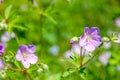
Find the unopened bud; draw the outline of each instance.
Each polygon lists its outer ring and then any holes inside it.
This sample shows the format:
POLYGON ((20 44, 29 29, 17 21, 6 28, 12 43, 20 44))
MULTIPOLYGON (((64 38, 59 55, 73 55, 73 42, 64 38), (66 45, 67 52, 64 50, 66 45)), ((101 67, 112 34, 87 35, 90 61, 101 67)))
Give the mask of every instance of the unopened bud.
POLYGON ((78 37, 74 37, 70 40, 70 44, 74 44, 74 43, 78 42, 79 38, 78 37))
POLYGON ((49 67, 45 64, 42 65, 44 70, 48 71, 49 69, 49 67))
POLYGON ((107 37, 103 37, 102 40, 104 42, 108 42, 110 39, 107 37))

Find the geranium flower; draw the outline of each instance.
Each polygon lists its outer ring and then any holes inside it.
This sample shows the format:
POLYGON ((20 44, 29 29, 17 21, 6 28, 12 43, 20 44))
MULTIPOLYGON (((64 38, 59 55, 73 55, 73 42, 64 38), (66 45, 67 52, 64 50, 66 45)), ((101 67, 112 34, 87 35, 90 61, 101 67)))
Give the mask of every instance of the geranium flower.
POLYGON ((13 31, 10 35, 7 31, 5 32, 4 33, 1 37, 1 41, 3 42, 7 42, 11 40, 11 38, 15 38, 15 33, 13 31))
POLYGON ((0 3, 2 3, 2 0, 0 0, 0 3))
POLYGON ((27 45, 29 46, 25 45, 21 45, 18 49, 16 56, 16 58, 17 60, 22 62, 22 63, 25 68, 29 68, 30 66, 30 64, 34 64, 38 61, 38 57, 33 53, 36 51, 36 47, 33 45, 27 45))
POLYGON ((85 27, 84 32, 85 33, 81 36, 80 37, 79 44, 80 46, 85 48, 87 51, 91 51, 91 52, 95 50, 95 48, 99 46, 102 42, 102 39, 100 35, 99 34, 99 29, 96 27, 90 27, 92 28, 85 27))
POLYGON ((99 61, 103 63, 105 65, 109 64, 108 63, 109 58, 111 57, 111 53, 109 52, 106 52, 102 53, 103 54, 99 57, 99 61))

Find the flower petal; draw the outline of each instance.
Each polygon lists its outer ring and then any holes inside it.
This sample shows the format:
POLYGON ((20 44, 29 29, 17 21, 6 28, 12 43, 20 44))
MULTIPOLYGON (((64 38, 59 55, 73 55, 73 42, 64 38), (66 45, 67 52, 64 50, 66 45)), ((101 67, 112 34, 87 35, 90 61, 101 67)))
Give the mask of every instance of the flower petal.
POLYGON ((76 54, 80 54, 80 48, 79 44, 73 44, 72 48, 73 50, 76 54))
POLYGON ((79 43, 80 46, 84 46, 86 42, 86 35, 82 35, 80 38, 79 43))
POLYGON ((20 50, 21 53, 27 52, 28 49, 26 45, 21 45, 18 50, 20 50))
POLYGON ((20 50, 19 49, 16 55, 16 59, 19 61, 21 61, 23 59, 22 54, 20 50))
POLYGON ((89 28, 87 27, 84 28, 84 33, 87 34, 89 34, 89 28))
POLYGON ((5 48, 5 44, 4 43, 0 43, 0 52, 4 52, 5 48))
POLYGON ((97 34, 98 36, 99 32, 99 28, 95 27, 91 27, 90 30, 90 34, 94 35, 97 34))
POLYGON ((91 43, 96 47, 98 47, 102 42, 94 40, 91 40, 91 43))
POLYGON ((30 66, 30 64, 28 60, 23 59, 22 62, 22 63, 25 68, 29 68, 30 66))
POLYGON ((34 53, 36 50, 36 46, 34 45, 29 45, 27 46, 30 52, 30 53, 34 53))
POLYGON ((85 48, 87 51, 91 51, 91 52, 95 50, 95 46, 90 42, 85 46, 85 48))
POLYGON ((28 60, 31 64, 35 64, 38 60, 38 57, 34 54, 29 54, 28 59, 28 60))

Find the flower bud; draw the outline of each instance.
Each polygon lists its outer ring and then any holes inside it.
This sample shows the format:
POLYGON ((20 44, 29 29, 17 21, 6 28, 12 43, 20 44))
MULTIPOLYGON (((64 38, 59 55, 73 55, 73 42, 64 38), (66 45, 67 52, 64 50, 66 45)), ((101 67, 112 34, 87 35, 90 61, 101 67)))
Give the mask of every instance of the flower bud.
POLYGON ((48 65, 44 64, 42 64, 44 70, 48 71, 49 69, 48 65))
POLYGON ((80 37, 74 37, 70 40, 70 44, 74 44, 74 43, 78 42, 79 38, 80 37))
POLYGON ((107 42, 111 40, 107 37, 103 37, 102 40, 103 42, 107 42))
POLYGON ((38 68, 37 72, 40 73, 44 72, 43 71, 43 69, 42 68, 38 68))

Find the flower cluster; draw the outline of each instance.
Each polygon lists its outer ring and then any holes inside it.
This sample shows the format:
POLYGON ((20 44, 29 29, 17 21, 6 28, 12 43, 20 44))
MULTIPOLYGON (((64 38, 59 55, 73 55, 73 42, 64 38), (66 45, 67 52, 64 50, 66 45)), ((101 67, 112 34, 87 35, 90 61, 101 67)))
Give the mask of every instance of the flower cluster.
MULTIPOLYGON (((82 55, 85 56, 89 54, 89 53, 94 51, 99 45, 100 47, 101 42, 102 44, 102 39, 100 35, 99 34, 99 28, 95 27, 90 27, 92 28, 85 27, 84 32, 84 34, 79 37, 81 38, 75 37, 73 37, 70 41, 71 45, 72 43, 72 48, 73 52, 79 55, 80 55, 80 51, 82 55)), ((67 58, 72 55, 72 50, 71 52, 70 50, 66 52, 65 55, 67 58)))

